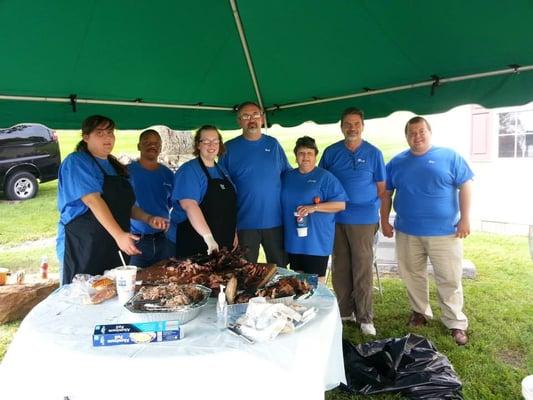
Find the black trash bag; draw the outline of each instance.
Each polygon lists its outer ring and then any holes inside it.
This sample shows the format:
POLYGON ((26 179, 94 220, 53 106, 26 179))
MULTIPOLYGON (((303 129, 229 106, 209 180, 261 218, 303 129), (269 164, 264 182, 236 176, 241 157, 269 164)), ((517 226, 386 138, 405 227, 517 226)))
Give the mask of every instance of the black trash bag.
POLYGON ((343 350, 347 385, 341 385, 341 389, 353 394, 399 393, 411 399, 445 399, 462 400, 461 383, 447 357, 439 353, 432 343, 423 337, 411 334, 401 338, 393 338, 356 345, 343 339, 343 350))

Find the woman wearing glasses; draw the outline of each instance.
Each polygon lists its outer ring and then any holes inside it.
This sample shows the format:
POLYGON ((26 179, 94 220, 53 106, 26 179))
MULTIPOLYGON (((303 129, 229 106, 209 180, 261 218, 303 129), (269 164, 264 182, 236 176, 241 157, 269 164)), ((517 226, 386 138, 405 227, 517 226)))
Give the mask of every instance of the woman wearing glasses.
POLYGON ((325 275, 328 259, 333 249, 335 222, 335 213, 344 210, 347 196, 339 180, 331 173, 316 166, 316 157, 319 152, 314 139, 307 136, 297 139, 294 151, 298 167, 284 174, 282 180, 281 200, 283 216, 285 249, 288 253, 290 265, 292 270, 306 273, 317 274, 320 282, 325 283, 325 275), (307 217, 307 233, 300 235, 298 233, 296 219, 307 217))
POLYGON ((171 213, 171 229, 175 229, 176 247, 176 257, 185 257, 200 253, 209 254, 222 248, 233 249, 237 244, 236 233, 236 223, 237 203, 235 189, 225 170, 214 161, 225 151, 220 132, 214 126, 204 125, 196 133, 194 139, 194 154, 198 157, 182 165, 176 172, 172 197, 173 209, 171 213))

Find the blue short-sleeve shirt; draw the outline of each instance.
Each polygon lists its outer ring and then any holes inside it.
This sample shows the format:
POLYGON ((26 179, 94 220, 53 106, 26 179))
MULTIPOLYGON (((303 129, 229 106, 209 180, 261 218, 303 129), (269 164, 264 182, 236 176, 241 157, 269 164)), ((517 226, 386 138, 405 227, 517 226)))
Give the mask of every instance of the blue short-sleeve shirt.
POLYGON ((432 147, 425 154, 418 156, 407 150, 394 157, 387 165, 387 190, 395 192, 393 205, 396 212, 395 227, 398 231, 411 235, 422 236, 441 236, 454 234, 459 217, 459 209, 458 190, 461 185, 473 178, 473 173, 463 157, 451 149, 440 147, 432 147))
POLYGON ((280 197, 281 189, 281 174, 291 169, 283 149, 275 138, 263 134, 259 140, 254 141, 246 139, 242 135, 229 141, 225 144, 227 152, 221 157, 220 164, 226 168, 236 188, 238 209, 237 220, 237 229, 265 229, 277 227, 282 225, 282 218, 280 197))
POLYGON ((380 200, 378 196, 376 183, 385 181, 385 166, 382 153, 378 148, 363 140, 360 146, 354 151, 350 151, 343 140, 327 147, 320 161, 319 166, 329 171, 339 179, 345 190, 349 199, 346 205, 346 209, 336 215, 336 222, 344 224, 373 224, 378 222, 379 216, 380 200))
POLYGON ((64 226, 77 217, 85 213, 89 208, 82 202, 81 198, 91 193, 102 193, 102 189, 104 180, 104 175, 96 163, 100 165, 108 175, 118 175, 114 168, 107 159, 102 159, 94 157, 83 151, 76 151, 67 156, 61 164, 58 177, 58 193, 57 204, 60 215, 56 248, 58 259, 62 264, 64 256, 64 237, 65 235, 64 226))
POLYGON ((281 194, 283 213, 284 237, 285 250, 290 253, 323 256, 331 254, 333 248, 335 217, 334 213, 315 212, 308 216, 308 237, 298 237, 297 232, 296 220, 294 214, 298 206, 312 204, 315 197, 319 197, 322 203, 332 201, 347 201, 347 196, 339 180, 331 173, 319 167, 306 174, 302 174, 297 168, 285 173, 282 179, 282 190, 281 194))
MULTIPOLYGON (((169 218, 169 212, 171 205, 171 195, 173 186, 174 176, 173 172, 164 165, 159 165, 158 169, 152 170, 146 169, 137 161, 136 161, 127 166, 130 177, 130 182, 134 190, 136 198, 136 205, 149 214, 166 218, 169 218)), ((142 222, 131 218, 131 230, 134 233, 147 234, 152 234, 159 231, 142 222)))

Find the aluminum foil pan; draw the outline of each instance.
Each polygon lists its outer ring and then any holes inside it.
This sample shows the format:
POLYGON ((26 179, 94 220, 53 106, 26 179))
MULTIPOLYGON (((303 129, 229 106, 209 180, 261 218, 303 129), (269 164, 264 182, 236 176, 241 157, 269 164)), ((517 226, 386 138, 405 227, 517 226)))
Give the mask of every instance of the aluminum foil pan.
POLYGON ((123 306, 129 311, 137 316, 140 320, 145 321, 175 320, 182 324, 184 324, 194 319, 200 314, 207 304, 211 291, 212 290, 202 285, 192 284, 187 285, 182 285, 180 286, 195 287, 201 291, 203 295, 202 299, 196 303, 182 306, 172 307, 167 307, 161 306, 152 302, 145 301, 141 299, 141 294, 136 294, 123 306))

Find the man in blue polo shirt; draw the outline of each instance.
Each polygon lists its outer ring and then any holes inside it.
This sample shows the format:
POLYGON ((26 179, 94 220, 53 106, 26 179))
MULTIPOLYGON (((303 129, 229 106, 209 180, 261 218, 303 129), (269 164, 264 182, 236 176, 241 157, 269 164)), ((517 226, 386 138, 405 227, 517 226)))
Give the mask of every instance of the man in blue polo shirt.
POLYGON ((469 216, 471 197, 471 181, 473 174, 465 160, 457 153, 450 149, 431 146, 431 127, 424 118, 416 116, 408 121, 405 128, 406 139, 410 148, 394 157, 387 165, 387 191, 384 197, 381 211, 382 229, 385 236, 392 237, 395 229, 396 233, 396 248, 400 274, 406 286, 411 307, 412 313, 408 324, 413 327, 424 325, 433 317, 429 301, 429 294, 427 274, 428 256, 433 266, 438 296, 438 302, 442 312, 441 320, 450 331, 457 345, 464 345, 469 340, 466 331, 469 322, 463 312, 462 267, 462 239, 470 234, 469 216), (396 215, 394 229, 389 223, 388 218, 390 213, 393 192, 396 215))
POLYGON ((364 127, 364 115, 362 111, 353 107, 345 110, 341 117, 341 129, 344 135, 344 139, 327 147, 319 164, 319 166, 333 173, 341 182, 349 198, 345 211, 339 212, 336 216, 335 238, 333 253, 332 273, 333 285, 338 301, 342 320, 359 321, 362 333, 375 336, 376 332, 373 324, 372 289, 373 241, 378 228, 380 200, 385 190, 385 168, 382 151, 361 138, 364 127))
MULTIPOLYGON (((140 159, 127 167, 130 175, 130 180, 136 196, 136 205, 152 215, 168 218, 171 204, 170 198, 172 193, 174 176, 171 170, 158 162, 158 157, 161 151, 162 142, 159 133, 151 128, 142 132, 139 138, 138 149, 140 153, 140 159)), ((156 230, 143 222, 131 219, 131 232, 141 237, 137 245, 142 254, 131 257, 130 263, 139 267, 147 267, 161 260, 174 255, 172 243, 166 239, 164 232, 156 230)))
POLYGON ((281 191, 281 176, 284 172, 292 169, 282 147, 276 139, 261 132, 264 121, 263 112, 259 106, 252 102, 244 102, 237 109, 237 121, 242 130, 242 135, 235 138, 225 143, 226 153, 220 158, 219 162, 228 172, 236 188, 238 209, 237 218, 237 229, 239 245, 247 249, 246 258, 251 262, 257 262, 260 244, 262 245, 266 256, 267 262, 276 264, 281 267, 285 267, 288 261, 284 250, 283 239, 282 216, 280 195, 281 191))

